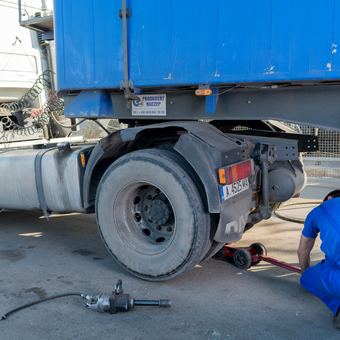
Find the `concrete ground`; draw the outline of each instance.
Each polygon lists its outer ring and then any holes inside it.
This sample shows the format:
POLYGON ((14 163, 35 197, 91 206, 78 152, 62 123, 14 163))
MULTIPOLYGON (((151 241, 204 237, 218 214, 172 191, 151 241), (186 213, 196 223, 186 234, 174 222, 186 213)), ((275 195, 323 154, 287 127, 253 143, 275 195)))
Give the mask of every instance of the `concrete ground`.
MULTIPOLYGON (((172 308, 135 307, 131 312, 113 315, 100 313, 84 308, 85 301, 78 297, 67 297, 42 303, 15 313, 0 323, 0 340, 33 339, 151 339, 339 339, 340 331, 332 327, 332 313, 315 297, 311 295, 299 285, 299 275, 262 262, 248 270, 241 270, 229 263, 211 259, 182 276, 170 281, 153 283, 140 280, 132 276, 115 263, 101 241, 93 215, 64 215, 52 216, 48 222, 38 212, 5 212, 0 214, 0 315, 16 307, 38 299, 61 293, 78 292, 89 294, 111 293, 118 278, 122 279, 125 292, 138 299, 172 299, 172 308)), ((238 246, 247 246, 255 242, 262 242, 267 248, 269 256, 297 265, 296 251, 303 225, 282 220, 274 216, 270 220, 261 222, 245 234, 238 246)), ((340 187, 340 181, 310 180, 299 198, 293 201, 300 202, 320 200, 330 191, 340 187)), ((304 217, 315 204, 305 204, 280 209, 281 213, 294 218, 304 217)), ((312 262, 316 263, 324 257, 317 246, 312 255, 312 262)))

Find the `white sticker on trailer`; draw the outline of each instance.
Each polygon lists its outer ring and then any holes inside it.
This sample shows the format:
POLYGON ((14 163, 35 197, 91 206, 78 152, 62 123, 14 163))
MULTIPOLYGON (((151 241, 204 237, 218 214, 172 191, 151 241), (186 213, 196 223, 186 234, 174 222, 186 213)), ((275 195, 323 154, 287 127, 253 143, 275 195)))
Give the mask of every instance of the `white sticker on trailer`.
POLYGON ((221 190, 222 201, 224 201, 248 189, 249 187, 249 183, 248 178, 246 178, 244 179, 229 185, 226 185, 220 188, 221 190))
POLYGON ((166 116, 166 94, 156 94, 152 95, 148 94, 149 95, 137 95, 141 99, 132 101, 132 116, 166 116))

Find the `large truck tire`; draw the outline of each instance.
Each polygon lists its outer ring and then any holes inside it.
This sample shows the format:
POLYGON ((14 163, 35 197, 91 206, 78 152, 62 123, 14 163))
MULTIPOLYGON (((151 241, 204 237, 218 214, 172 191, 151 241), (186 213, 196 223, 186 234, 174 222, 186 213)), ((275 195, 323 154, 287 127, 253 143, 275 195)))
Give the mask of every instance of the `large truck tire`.
POLYGON ((201 261, 201 263, 202 263, 209 259, 218 253, 222 248, 225 244, 220 242, 214 241, 213 242, 209 250, 201 261))
POLYGON ((161 149, 150 149, 132 152, 120 158, 109 167, 101 179, 96 196, 96 214, 97 224, 102 238, 106 246, 118 263, 131 273, 145 280, 156 281, 171 279, 188 271, 201 261, 212 245, 211 232, 211 218, 206 206, 206 202, 195 173, 188 167, 185 160, 175 152, 161 149))

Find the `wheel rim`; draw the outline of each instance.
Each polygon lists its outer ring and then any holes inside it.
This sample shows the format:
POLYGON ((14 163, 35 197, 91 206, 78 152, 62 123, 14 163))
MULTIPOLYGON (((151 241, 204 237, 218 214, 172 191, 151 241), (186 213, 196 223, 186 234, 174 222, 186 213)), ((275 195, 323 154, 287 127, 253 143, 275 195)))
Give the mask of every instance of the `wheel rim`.
POLYGON ((145 255, 155 255, 165 250, 171 243, 176 233, 176 227, 175 214, 173 206, 168 198, 159 187, 151 183, 141 182, 132 182, 125 186, 118 195, 115 201, 113 210, 114 218, 119 235, 127 245, 135 251, 145 255))
POLYGON ((267 256, 267 250, 265 246, 261 243, 258 242, 253 244, 249 247, 255 248, 258 252, 260 256, 261 255, 267 256))
POLYGON ((250 253, 246 250, 242 249, 237 249, 239 250, 236 250, 233 257, 235 265, 239 268, 242 269, 247 269, 251 264, 251 257, 250 253))
POLYGON ((246 265, 247 260, 246 257, 243 253, 236 253, 235 256, 235 263, 239 266, 241 267, 246 265))

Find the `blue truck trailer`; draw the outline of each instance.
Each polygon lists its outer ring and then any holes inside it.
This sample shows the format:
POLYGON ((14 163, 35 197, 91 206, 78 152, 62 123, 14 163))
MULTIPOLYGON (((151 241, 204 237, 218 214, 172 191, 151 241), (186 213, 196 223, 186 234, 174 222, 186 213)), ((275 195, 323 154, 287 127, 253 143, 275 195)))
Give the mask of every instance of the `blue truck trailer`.
MULTIPOLYGON (((73 1, 55 0, 53 15, 39 14, 25 21, 20 20, 22 26, 37 31, 48 56, 53 60, 54 42, 56 61, 56 86, 52 78, 48 85, 59 92, 36 119, 36 127, 48 126, 60 112, 72 121, 76 119, 116 119, 129 127, 107 135, 96 144, 49 143, 29 148, 7 149, 0 153, 0 173, 6 173, 7 181, 0 192, 0 207, 4 209, 42 210, 46 216, 55 212, 95 213, 98 227, 104 243, 117 262, 130 272, 143 279, 157 281, 174 278, 214 255, 223 245, 240 240, 244 232, 263 219, 268 219, 281 203, 299 195, 306 182, 306 176, 300 156, 302 152, 318 151, 317 137, 298 134, 282 121, 334 129, 340 129, 339 109, 340 60, 338 50, 340 35, 340 0, 260 0, 225 1, 133 0, 73 1), (52 103, 63 102, 64 110, 52 103), (248 127, 243 130, 234 130, 238 126, 248 127)), ((13 133, 25 131, 27 127, 9 123, 11 114, 19 110, 8 105, 3 125, 13 133)))

